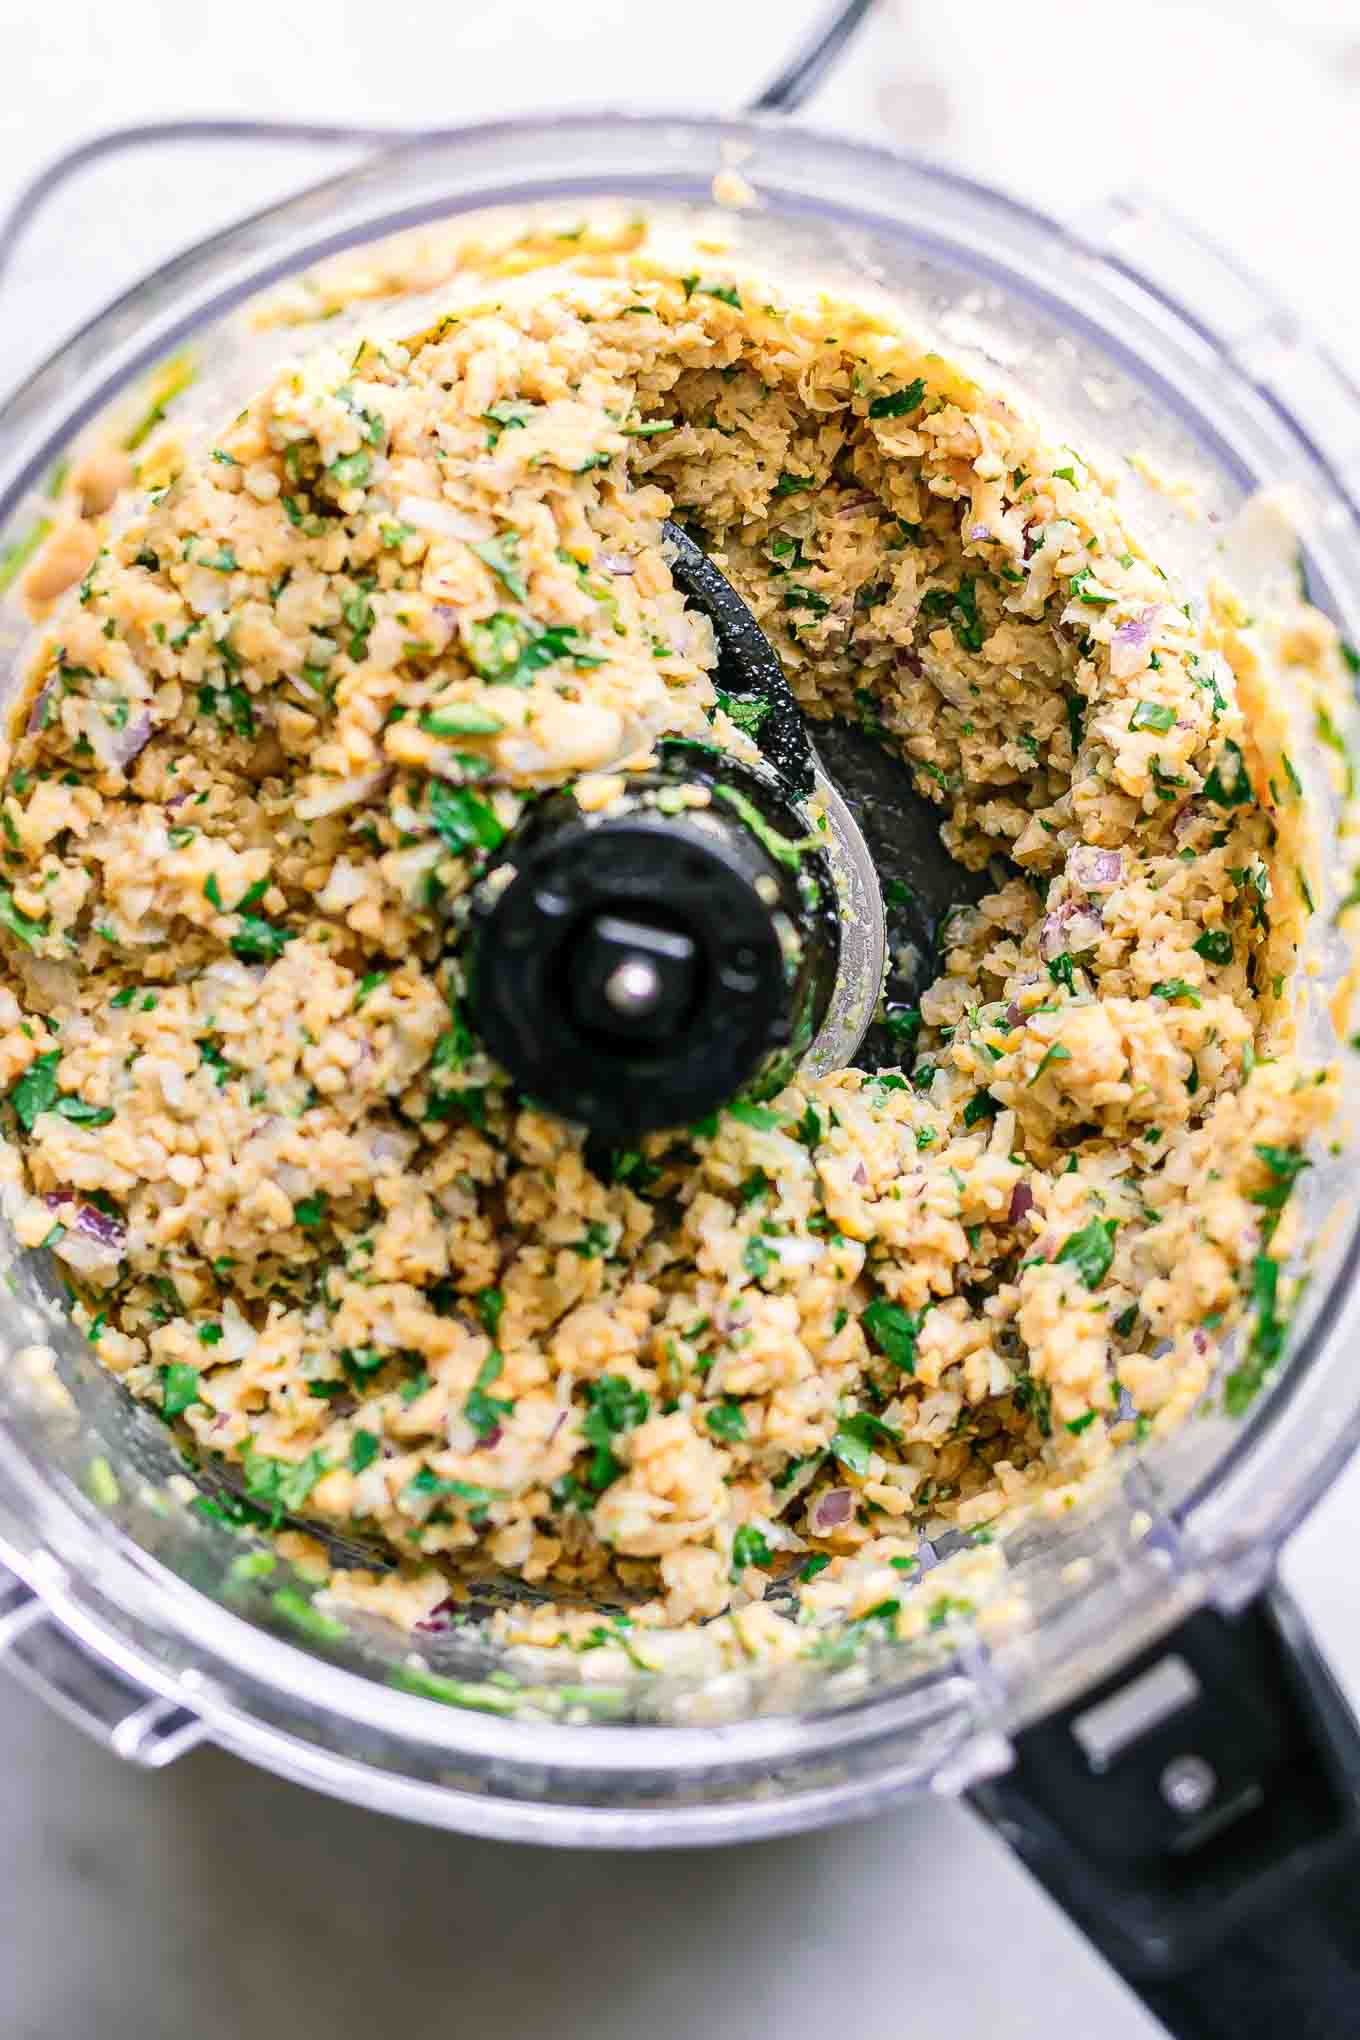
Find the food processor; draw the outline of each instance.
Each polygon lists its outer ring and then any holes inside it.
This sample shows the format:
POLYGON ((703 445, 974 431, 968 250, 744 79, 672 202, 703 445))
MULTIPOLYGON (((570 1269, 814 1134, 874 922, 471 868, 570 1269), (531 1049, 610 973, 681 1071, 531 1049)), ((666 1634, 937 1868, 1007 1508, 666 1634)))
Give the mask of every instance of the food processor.
MULTIPOLYGON (((772 1836, 868 1813, 915 1793, 968 1794, 1171 2030, 1190 2035, 1360 2030, 1360 1735, 1274 1574, 1282 1543, 1341 1468, 1360 1435, 1356 1128, 1344 1117, 1299 1184, 1309 1274, 1278 1373, 1243 1415, 1228 1415, 1218 1388, 1180 1430, 1123 1456, 1101 1490, 1060 1520, 1032 1512, 994 1544, 1014 1619, 773 1666, 611 1685, 525 1678, 470 1629, 413 1636, 316 1605, 306 1571, 252 1566, 259 1539, 210 1483, 201 1493, 171 1432, 125 1393, 62 1314, 42 1260, 14 1255, 6 1278, 0 1399, 0 1651, 13 1672, 126 1759, 155 1769, 206 1739, 287 1777, 368 1807, 464 1832, 562 1846, 659 1848, 772 1836)), ((1120 497, 1194 590, 1222 571, 1253 604, 1296 567, 1292 545, 1263 544, 1251 505, 1264 490, 1297 506, 1309 597, 1360 640, 1360 506, 1354 480, 1360 394, 1259 285, 1161 211, 1119 200, 1080 220, 1050 217, 926 161, 823 135, 765 111, 730 119, 589 113, 497 123, 406 141, 177 255, 61 345, 0 411, 0 559, 30 544, 53 465, 86 424, 188 347, 218 393, 245 372, 240 307, 342 251, 454 220, 486 231, 622 208, 712 236, 785 276, 880 300, 1109 462, 1137 448, 1120 497), (714 206, 713 182, 736 166, 757 203, 734 211, 714 206), (1166 476, 1199 481, 1199 520, 1187 522, 1166 476)), ((1300 979, 1304 1052, 1353 1064, 1330 1001, 1352 966, 1335 914, 1351 885, 1341 797, 1321 770, 1308 778, 1324 869, 1300 979)), ((857 6, 765 98, 788 108, 816 77, 857 6)), ((12 671, 20 643, 12 620, 3 652, 12 671)))

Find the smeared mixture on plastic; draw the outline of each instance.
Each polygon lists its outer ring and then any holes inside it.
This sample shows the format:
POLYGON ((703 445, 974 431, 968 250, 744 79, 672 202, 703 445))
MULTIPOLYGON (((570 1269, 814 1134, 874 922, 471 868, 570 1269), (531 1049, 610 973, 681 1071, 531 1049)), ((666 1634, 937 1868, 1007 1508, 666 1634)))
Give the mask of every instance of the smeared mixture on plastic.
MULTIPOLYGON (((738 1612, 744 1649, 798 1650, 806 1624, 852 1617, 904 1635, 939 1612, 910 1590, 920 1535, 982 1527, 1017 1502, 1061 1508, 1116 1447, 1176 1420, 1205 1389, 1226 1331, 1242 1326, 1229 1400, 1242 1407, 1280 1353, 1288 1197, 1332 1089, 1288 1056, 1279 1004, 1311 897, 1297 834, 1299 776, 1273 731, 1259 647, 1226 597, 1199 617, 1121 523, 1110 487, 1001 400, 850 304, 783 301, 728 267, 682 276, 626 244, 526 242, 456 312, 407 337, 329 338, 187 449, 155 415, 75 464, 48 544, 25 569, 43 623, 4 782, 0 1076, 20 1237, 54 1252, 100 1360, 195 1440, 269 1520, 314 1521, 402 1562, 396 1581, 346 1574, 335 1592, 424 1615, 489 1570, 518 1577, 546 1598, 495 1618, 502 1636, 589 1644, 602 1602, 627 1598, 635 1630, 738 1612), (463 1012, 459 930, 479 867, 539 790, 571 780, 584 807, 604 807, 663 732, 746 746, 710 682, 711 634, 671 588, 658 528, 672 510, 695 530, 763 622, 808 715, 856 719, 902 756, 962 865, 996 872, 995 890, 952 917, 920 1012, 894 1015, 901 1067, 839 1074, 639 1144, 603 1182, 585 1164, 581 1134, 515 1098, 463 1012), (759 1606, 770 1581, 794 1582, 795 1601, 759 1606)), ((1330 625, 1305 611, 1288 657, 1312 670, 1336 660, 1330 625)))

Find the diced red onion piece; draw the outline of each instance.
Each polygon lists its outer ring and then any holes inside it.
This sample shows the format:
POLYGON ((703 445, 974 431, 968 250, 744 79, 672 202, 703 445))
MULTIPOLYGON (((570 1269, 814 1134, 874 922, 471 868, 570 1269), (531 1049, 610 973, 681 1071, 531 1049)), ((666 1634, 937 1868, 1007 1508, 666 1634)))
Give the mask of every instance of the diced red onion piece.
POLYGON ((1129 619, 1120 624, 1114 634, 1114 641, 1121 644, 1142 646, 1147 643, 1160 610, 1158 606, 1151 606, 1140 612, 1138 616, 1129 619))
MULTIPOLYGON (((91 1241, 108 1248, 116 1248, 120 1257, 126 1242, 126 1228, 121 1221, 91 1204, 78 1203, 72 1230, 82 1234, 91 1241)), ((76 1201, 74 1190, 64 1189, 43 1194, 43 1202, 50 1210, 57 1210, 76 1201)))
POLYGON ((1040 925, 1039 948, 1040 957, 1047 964, 1065 951, 1065 918, 1061 908, 1046 915, 1040 925))
POLYGON ((600 564, 611 575, 622 577, 631 577, 636 572, 636 562, 633 556, 615 551, 606 551, 599 555, 600 564))
POLYGON ((1151 638, 1154 625, 1160 613, 1159 607, 1152 606, 1120 624, 1113 634, 1110 652, 1110 665, 1113 678, 1126 678, 1140 671, 1147 664, 1146 649, 1151 638))
POLYGON ((150 717, 144 710, 130 716, 123 729, 115 729, 97 703, 86 702, 80 705, 79 715, 82 729, 100 766, 108 770, 124 770, 147 744, 151 734, 150 717))
POLYGON ((53 1252, 79 1273, 90 1275, 108 1273, 117 1268, 126 1247, 125 1227, 95 1207, 81 1204, 77 1211, 75 1223, 54 1245, 53 1252))
POLYGON ((121 1253, 126 1241, 126 1229, 120 1221, 93 1205, 83 1204, 79 1206, 76 1223, 79 1230, 90 1238, 110 1247, 117 1247, 121 1253))
POLYGON ((1018 1225, 1033 1208, 1035 1203, 1034 1193, 1029 1184, 1021 1182, 1015 1185, 1012 1192, 1008 1214, 1009 1224, 1018 1225))
POLYGON ((1122 875, 1122 854, 1118 851, 1083 844, 1071 849, 1067 859, 1067 874, 1072 883, 1087 891, 1107 890, 1118 884, 1122 875))
POLYGON ((854 1506, 854 1492, 847 1488, 834 1488, 821 1493, 809 1511, 809 1526, 814 1534, 825 1535, 846 1524, 851 1518, 854 1506))
POLYGON ((118 733, 118 741, 115 746, 116 761, 125 767, 132 762, 149 743, 152 733, 152 725, 150 715, 144 711, 132 717, 123 731, 118 733))

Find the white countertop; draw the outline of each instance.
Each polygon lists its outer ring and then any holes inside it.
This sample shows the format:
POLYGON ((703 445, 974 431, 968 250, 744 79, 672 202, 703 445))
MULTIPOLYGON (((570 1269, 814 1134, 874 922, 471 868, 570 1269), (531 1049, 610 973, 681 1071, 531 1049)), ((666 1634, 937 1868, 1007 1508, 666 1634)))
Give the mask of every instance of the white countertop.
MULTIPOLYGON (((207 1750, 156 1776, 128 1770, 0 1679, 0 1732, 9 1761, 0 1807, 0 2040, 333 2040, 352 2033, 494 2033, 501 2040, 558 2040, 590 2029, 596 2040, 819 2040, 853 2020, 883 2034, 947 2032, 957 2040, 1037 2040, 1042 2033, 1144 2040, 1157 2030, 999 1846, 955 1806, 929 1803, 840 1831, 723 1852, 568 1858, 415 1830, 300 1791, 207 1750)), ((1360 168, 1360 18, 1348 0, 1093 0, 1066 6, 885 0, 886 17, 808 115, 820 124, 927 150, 1043 203, 1141 189, 1167 198, 1269 279, 1360 370, 1360 287, 1351 214, 1360 168)), ((419 63, 404 63, 390 43, 391 10, 352 0, 189 9, 143 0, 95 9, 74 0, 7 0, 3 43, 8 89, 0 106, 0 205, 39 164, 100 127, 187 114, 249 114, 429 124, 552 105, 740 105, 820 8, 811 0, 695 0, 662 9, 627 0, 496 0, 424 6, 419 63)), ((213 169, 210 187, 130 157, 117 174, 123 203, 112 219, 106 189, 71 187, 0 286, 0 388, 41 355, 54 328, 72 324, 163 251, 303 180, 312 163, 280 152, 213 169)), ((1286 1576, 1359 1704, 1360 1632, 1352 1557, 1360 1530, 1360 1469, 1353 1468, 1290 1548, 1286 1576)))

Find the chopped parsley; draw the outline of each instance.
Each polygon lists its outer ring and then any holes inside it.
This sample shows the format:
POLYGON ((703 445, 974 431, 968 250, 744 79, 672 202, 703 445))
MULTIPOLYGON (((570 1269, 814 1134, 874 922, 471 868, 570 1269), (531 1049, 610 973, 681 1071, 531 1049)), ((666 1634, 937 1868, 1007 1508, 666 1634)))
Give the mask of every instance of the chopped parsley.
POLYGON ((485 621, 467 625, 463 638, 471 665, 485 679, 507 685, 529 686, 535 673, 550 665, 565 660, 586 671, 607 663, 574 628, 564 626, 534 627, 501 610, 485 621))
POLYGON ((456 855, 495 850, 505 838, 505 830, 488 804, 467 788, 454 786, 441 779, 431 781, 429 800, 430 819, 436 831, 448 849, 456 855))
POLYGON ((289 1461, 259 1453, 249 1441, 241 1451, 246 1491, 252 1500, 270 1512, 272 1523, 277 1527, 285 1514, 299 1510, 327 1468, 327 1463, 320 1451, 313 1451, 300 1461, 289 1461))
POLYGON ((1093 1218, 1082 1228, 1068 1237, 1055 1256, 1056 1263, 1070 1263, 1075 1267, 1088 1290, 1095 1290, 1108 1272, 1114 1257, 1114 1237, 1117 1227, 1116 1220, 1093 1218))
POLYGON ((1246 1351, 1238 1365, 1228 1374, 1224 1390, 1224 1405, 1229 1415, 1240 1416, 1245 1412, 1283 1355, 1288 1326, 1279 1304, 1279 1263, 1265 1251, 1254 1258, 1249 1303, 1254 1318, 1246 1351))
POLYGON ((871 419, 896 418, 907 416, 921 405, 926 393, 926 384, 923 378, 917 378, 899 390, 876 398, 870 403, 867 414, 871 419))
POLYGON ((109 1124, 115 1118, 112 1109, 105 1107, 98 1107, 75 1095, 57 1097, 53 1109, 71 1123, 99 1127, 109 1124))
POLYGON ((735 1582, 748 1567, 767 1567, 772 1561, 772 1556, 766 1536, 754 1525, 744 1524, 737 1529, 733 1538, 731 1550, 731 1577, 735 1582))
POLYGON ((1214 964, 1225 965, 1233 960, 1233 945, 1231 936, 1226 929, 1205 929, 1192 945, 1195 952, 1214 964))
POLYGON ((15 903, 11 892, 6 888, 0 888, 0 925, 31 950, 51 932, 49 919, 34 920, 24 914, 15 903))
POLYGON ((896 1442, 899 1434, 869 1412, 859 1412, 842 1418, 831 1442, 831 1450, 835 1457, 851 1471, 864 1478, 869 1473, 871 1456, 877 1444, 882 1441, 896 1442))
POLYGON ((744 1270, 757 1281, 762 1281, 780 1265, 780 1258, 777 1252, 761 1234, 753 1233, 745 1242, 742 1253, 742 1263, 744 1270))
POLYGON ((734 808, 748 829, 776 861, 796 869, 805 852, 817 847, 817 838, 811 835, 798 839, 788 838, 773 827, 743 792, 733 786, 719 785, 714 789, 718 795, 734 808))
POLYGON ((624 1470, 613 1449, 613 1441, 621 1434, 644 1422, 649 1414, 650 1400, 646 1392, 621 1375, 607 1373, 586 1385, 588 1408, 581 1425, 582 1437, 594 1451, 586 1476, 589 1487, 598 1493, 609 1486, 624 1470))
POLYGON ((273 962, 281 956, 287 943, 295 938, 296 931, 282 928, 262 917, 250 912, 240 916, 241 926, 231 938, 229 945, 233 953, 244 962, 273 962))
POLYGON ((486 709, 471 703, 450 703, 436 709, 422 711, 419 717, 419 727, 427 733, 441 738, 459 735, 484 734, 488 735, 500 732, 505 727, 502 719, 486 709))
POLYGON ((719 687, 716 691, 718 706, 734 725, 752 740, 756 739, 761 728, 773 709, 773 702, 759 695, 741 696, 732 694, 719 687))
POLYGON ((783 1124, 783 1114, 745 1099, 736 1099, 726 1108, 729 1116, 754 1129, 764 1131, 774 1130, 783 1124))
POLYGON ((464 1403, 464 1413, 480 1438, 489 1438, 514 1409, 513 1400, 493 1397, 487 1393, 499 1377, 504 1365, 502 1354, 493 1346, 480 1367, 473 1386, 464 1403))
POLYGON ((171 1362, 161 1367, 162 1406, 165 1417, 172 1418, 182 1414, 196 1402, 201 1400, 199 1389, 199 1370, 190 1364, 179 1362, 171 1362))
POLYGON ((1062 1042, 1054 1042, 1042 1057, 1029 1081, 1030 1087, 1037 1083, 1047 1070, 1055 1064, 1071 1059, 1071 1052, 1062 1042))
POLYGON ((402 1501, 418 1504, 429 1499, 457 1498, 468 1503, 470 1520, 475 1523, 483 1519, 491 1502, 502 1499, 501 1491, 455 1478, 441 1478, 428 1467, 422 1467, 401 1490, 402 1501))
POLYGON ((348 1464, 350 1472, 360 1474, 378 1458, 380 1451, 380 1440, 375 1434, 365 1429, 359 1428, 351 1435, 348 1464))
POLYGON ((1205 796, 1220 806, 1225 808, 1253 802, 1254 795, 1241 750, 1232 740, 1225 740, 1222 750, 1204 785, 1205 796))
POLYGON ((9 1100, 22 1127, 31 1132, 37 1117, 53 1108, 57 1095, 57 1072, 61 1051, 53 1050, 37 1057, 9 1090, 9 1100))
POLYGON ((732 1443, 744 1440, 747 1434, 744 1413, 740 1403, 730 1398, 726 1398, 721 1402, 711 1407, 705 1413, 706 1428, 716 1438, 724 1442, 732 1443))
POLYGON ((494 538, 473 545, 472 550, 491 570, 514 599, 522 602, 528 600, 528 590, 517 556, 520 533, 509 528, 500 538, 494 538))
POLYGON ((1198 989, 1182 978, 1176 978, 1159 982, 1152 986, 1150 995, 1173 1001, 1184 998, 1195 1008, 1201 1007, 1202 1003, 1198 989))
POLYGON ((924 1314, 915 1314, 882 1297, 875 1297, 861 1315, 861 1324, 866 1334, 893 1367, 908 1375, 914 1375, 917 1341, 924 1314))

